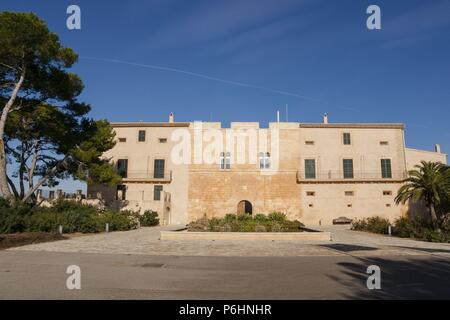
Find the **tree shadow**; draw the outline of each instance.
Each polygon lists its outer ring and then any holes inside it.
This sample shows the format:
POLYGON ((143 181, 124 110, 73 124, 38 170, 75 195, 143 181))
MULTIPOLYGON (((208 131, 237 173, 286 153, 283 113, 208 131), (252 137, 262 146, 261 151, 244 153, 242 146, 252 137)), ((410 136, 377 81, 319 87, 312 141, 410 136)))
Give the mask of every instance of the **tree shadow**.
POLYGON ((343 262, 337 263, 339 269, 339 275, 328 275, 326 276, 347 289, 343 296, 348 299, 450 299, 450 260, 426 256, 424 256, 422 257, 400 258, 368 258, 354 257, 358 262, 343 262), (367 267, 371 265, 375 265, 380 267, 381 273, 381 289, 377 290, 369 290, 366 285, 367 280, 370 275, 366 273, 367 267))
POLYGON ((362 251, 374 251, 379 249, 375 247, 369 247, 356 245, 340 244, 327 244, 325 245, 319 245, 322 247, 326 247, 326 248, 335 250, 343 252, 362 251))

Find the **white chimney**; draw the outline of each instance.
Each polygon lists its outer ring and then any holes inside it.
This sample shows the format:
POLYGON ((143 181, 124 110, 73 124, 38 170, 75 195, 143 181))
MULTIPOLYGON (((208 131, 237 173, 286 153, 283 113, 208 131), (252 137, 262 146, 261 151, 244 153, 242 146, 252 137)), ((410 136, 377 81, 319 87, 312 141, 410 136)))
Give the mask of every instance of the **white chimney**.
POLYGON ((441 153, 441 148, 440 144, 436 144, 435 147, 435 152, 437 153, 441 153))
POLYGON ((329 123, 328 120, 328 116, 326 112, 323 116, 323 122, 324 124, 328 124, 329 123))
POLYGON ((174 116, 173 112, 170 112, 169 117, 169 123, 174 123, 174 116))
POLYGON ((280 111, 277 111, 277 121, 279 124, 280 120, 280 111))

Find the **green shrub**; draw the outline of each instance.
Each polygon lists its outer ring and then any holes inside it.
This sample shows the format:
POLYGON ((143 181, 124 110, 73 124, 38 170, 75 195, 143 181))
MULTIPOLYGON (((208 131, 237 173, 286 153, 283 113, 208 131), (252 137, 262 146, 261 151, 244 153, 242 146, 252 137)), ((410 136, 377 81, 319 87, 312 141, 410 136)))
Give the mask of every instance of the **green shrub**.
POLYGON ((107 210, 101 213, 98 212, 96 208, 86 205, 82 205, 75 202, 67 201, 59 201, 52 207, 33 207, 28 205, 18 204, 10 204, 0 200, 0 233, 33 232, 57 232, 60 224, 63 226, 63 232, 68 233, 80 232, 83 233, 91 233, 100 232, 105 230, 105 224, 109 222, 111 231, 122 230, 128 230, 136 228, 137 222, 134 212, 119 212, 107 210))
POLYGON ((233 214, 226 214, 223 219, 226 222, 231 222, 237 220, 237 215, 233 214))
POLYGON ((155 226, 159 225, 159 220, 157 212, 149 210, 146 210, 143 215, 139 217, 139 221, 142 227, 143 226, 155 226))
POLYGON ((263 214, 256 214, 254 218, 256 221, 263 222, 267 222, 269 220, 267 216, 263 214))
POLYGON ((9 202, 2 200, 0 203, 0 233, 13 233, 22 232, 26 231, 27 227, 27 222, 31 214, 32 209, 29 205, 21 204, 9 204, 9 202))
POLYGON ((279 213, 273 213, 267 217, 263 214, 258 214, 253 217, 249 214, 237 215, 226 214, 223 218, 215 218, 207 219, 206 216, 188 224, 188 231, 202 231, 225 232, 295 232, 302 231, 304 225, 300 222, 296 220, 294 221, 287 220, 286 215, 279 213))
MULTIPOLYGON (((404 238, 410 238, 423 240, 433 242, 450 242, 450 233, 447 231, 445 219, 441 222, 441 228, 436 230, 430 221, 419 217, 412 218, 404 217, 396 219, 392 228, 392 235, 404 238)), ((367 219, 354 220, 352 224, 352 230, 367 231, 376 233, 387 234, 388 232, 389 220, 378 217, 365 218, 367 219)))
POLYGON ((245 214, 241 214, 237 215, 237 220, 240 221, 249 221, 253 219, 251 214, 247 213, 243 213, 245 214))
POLYGON ((395 225, 393 229, 393 234, 396 236, 406 238, 412 238, 424 240, 432 242, 449 242, 450 238, 450 234, 444 221, 441 224, 441 229, 439 230, 435 229, 430 221, 419 217, 412 218, 402 217, 395 221, 395 225))
POLYGON ((287 220, 287 216, 283 213, 277 212, 273 212, 268 215, 268 219, 274 221, 282 222, 287 220))
POLYGON ((137 226, 137 221, 135 212, 126 210, 122 211, 106 211, 100 215, 100 220, 102 224, 102 228, 105 228, 106 223, 109 223, 109 231, 125 231, 135 229, 137 226))
POLYGON ((365 218, 357 220, 359 219, 357 219, 352 222, 352 226, 351 228, 352 230, 361 231, 366 231, 374 233, 384 234, 388 234, 388 228, 390 224, 389 220, 378 216, 374 217, 365 218))

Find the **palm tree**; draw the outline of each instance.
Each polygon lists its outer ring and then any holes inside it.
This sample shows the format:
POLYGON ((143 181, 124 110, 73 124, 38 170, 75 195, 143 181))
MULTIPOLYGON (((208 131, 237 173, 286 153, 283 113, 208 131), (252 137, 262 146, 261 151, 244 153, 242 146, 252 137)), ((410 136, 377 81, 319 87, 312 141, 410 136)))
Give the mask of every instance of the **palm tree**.
POLYGON ((409 176, 404 182, 405 183, 399 190, 395 200, 397 204, 404 204, 408 201, 416 202, 419 200, 423 200, 430 211, 432 223, 436 228, 438 219, 436 212, 436 208, 440 205, 442 201, 449 197, 450 193, 450 171, 449 167, 441 163, 421 161, 421 164, 415 166, 416 169, 408 172, 409 176))

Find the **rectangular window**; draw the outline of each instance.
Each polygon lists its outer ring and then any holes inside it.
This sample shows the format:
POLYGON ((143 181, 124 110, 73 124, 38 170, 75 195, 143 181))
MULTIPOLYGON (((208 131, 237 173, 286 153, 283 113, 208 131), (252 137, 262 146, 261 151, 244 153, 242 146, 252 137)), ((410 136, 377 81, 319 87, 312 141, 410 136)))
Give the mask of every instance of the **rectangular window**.
POLYGON ((221 152, 220 155, 220 169, 224 170, 225 169, 231 169, 231 156, 230 152, 225 152, 227 153, 221 152))
POLYGON ((138 137, 138 141, 141 142, 145 142, 146 135, 146 131, 144 130, 139 130, 138 137))
POLYGON ((155 201, 159 201, 161 198, 161 193, 163 190, 163 186, 161 185, 155 185, 154 188, 154 199, 155 201))
POLYGON ((165 160, 163 159, 155 159, 154 162, 154 178, 164 178, 165 164, 165 160))
POLYGON ((116 200, 122 200, 122 201, 126 200, 126 186, 124 185, 117 185, 116 194, 116 200))
POLYGON ((343 174, 345 179, 350 179, 354 178, 353 163, 353 159, 343 159, 343 174))
POLYGON ((380 141, 380 145, 389 145, 389 142, 387 141, 380 141))
POLYGON ((120 137, 122 138, 118 138, 119 142, 121 143, 125 143, 126 142, 126 138, 120 137))
POLYGON ((354 196, 354 192, 352 191, 345 191, 345 196, 354 196))
POLYGON ((315 192, 313 191, 307 191, 306 194, 308 196, 315 196, 315 192))
POLYGON ((167 143, 167 138, 159 138, 159 143, 167 143))
POLYGON ((314 141, 305 141, 305 144, 308 145, 314 145, 314 141))
POLYGON ((381 166, 382 174, 382 178, 392 178, 391 160, 389 159, 381 159, 381 166))
POLYGON ((391 196, 392 195, 392 191, 383 191, 383 195, 386 196, 391 196))
POLYGON ((267 153, 261 152, 259 154, 260 169, 270 169, 270 153, 266 152, 267 153))
POLYGON ((123 178, 127 178, 128 164, 128 159, 118 159, 117 164, 117 173, 123 178))
POLYGON ((305 159, 305 178, 308 179, 315 179, 316 177, 316 171, 315 160, 313 159, 305 159))
POLYGON ((343 133, 343 144, 346 145, 351 145, 351 137, 350 133, 343 133))

